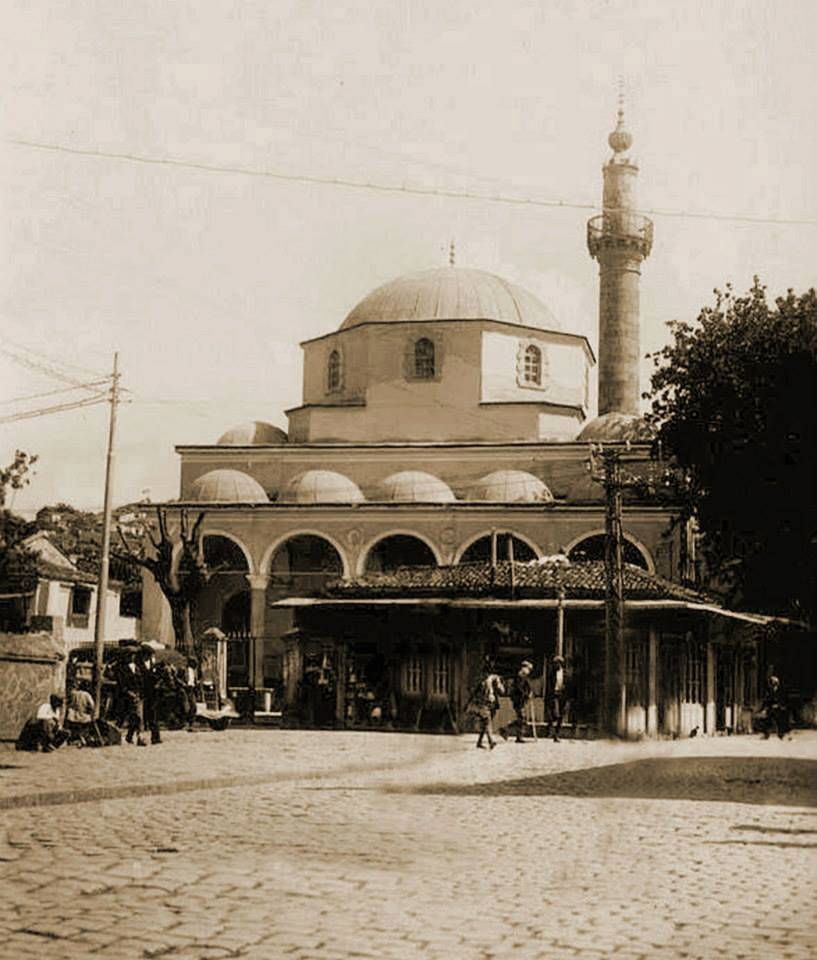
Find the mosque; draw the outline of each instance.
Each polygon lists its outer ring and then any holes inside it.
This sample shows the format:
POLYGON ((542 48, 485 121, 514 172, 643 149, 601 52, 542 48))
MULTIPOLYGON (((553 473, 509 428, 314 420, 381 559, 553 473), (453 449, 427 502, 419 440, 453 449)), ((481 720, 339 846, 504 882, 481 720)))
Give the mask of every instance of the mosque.
MULTIPOLYGON (((651 252, 654 225, 636 210, 637 165, 628 157, 632 141, 620 110, 603 173, 603 212, 587 223, 588 252, 599 264, 599 355, 533 294, 493 274, 453 265, 400 276, 367 294, 334 330, 305 342, 302 403, 287 411, 288 432, 262 421, 233 426, 212 445, 180 445, 180 497, 169 508, 204 512, 204 550, 216 572, 194 610, 196 632, 216 625, 229 636, 229 684, 252 691, 260 713, 278 708, 303 723, 457 727, 475 669, 487 650, 512 673, 521 655, 532 657, 538 673, 552 652, 558 618, 562 618, 564 648, 581 678, 579 720, 593 726, 603 671, 604 582, 598 571, 604 547, 604 491, 589 469, 591 442, 615 443, 632 471, 650 471, 648 435, 639 414, 639 289, 641 265, 651 252), (598 415, 590 417, 591 378, 598 377, 598 415)), ((758 670, 754 653, 731 643, 716 664, 711 616, 703 615, 700 596, 679 585, 690 576, 689 536, 674 506, 628 494, 623 517, 625 592, 632 608, 625 668, 630 687, 621 731, 654 735, 738 726, 758 670)), ((143 608, 143 634, 172 642, 169 611, 156 586, 147 579, 143 608)))

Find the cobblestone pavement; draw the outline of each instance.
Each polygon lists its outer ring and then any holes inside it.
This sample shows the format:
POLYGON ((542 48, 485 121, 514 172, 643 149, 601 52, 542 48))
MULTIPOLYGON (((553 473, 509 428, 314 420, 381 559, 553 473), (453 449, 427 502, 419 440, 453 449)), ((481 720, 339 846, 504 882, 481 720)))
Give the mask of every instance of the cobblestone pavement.
POLYGON ((234 730, 224 734, 170 734, 159 747, 61 751, 52 755, 23 755, 0 748, 1 797, 18 805, 0 812, 0 958, 243 958, 247 960, 371 958, 661 958, 809 958, 814 956, 817 859, 817 734, 799 732, 791 742, 729 738, 624 745, 601 742, 502 744, 493 752, 473 750, 473 738, 323 732, 234 730), (44 790, 52 793, 52 806, 33 806, 44 790), (71 798, 98 797, 108 789, 115 798, 70 802, 71 798))

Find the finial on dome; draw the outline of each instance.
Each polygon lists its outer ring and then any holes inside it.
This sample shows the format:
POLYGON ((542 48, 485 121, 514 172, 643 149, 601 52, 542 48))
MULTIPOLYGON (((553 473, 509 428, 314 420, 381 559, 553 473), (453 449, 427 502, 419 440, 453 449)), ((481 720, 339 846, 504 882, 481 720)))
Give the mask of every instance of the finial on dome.
POLYGON ((624 82, 622 77, 618 78, 618 98, 617 121, 616 129, 608 136, 608 142, 615 154, 621 154, 628 150, 632 144, 632 134, 626 129, 624 119, 624 82))
POLYGON ((450 241, 449 252, 449 266, 454 268, 455 264, 455 242, 453 239, 450 241))

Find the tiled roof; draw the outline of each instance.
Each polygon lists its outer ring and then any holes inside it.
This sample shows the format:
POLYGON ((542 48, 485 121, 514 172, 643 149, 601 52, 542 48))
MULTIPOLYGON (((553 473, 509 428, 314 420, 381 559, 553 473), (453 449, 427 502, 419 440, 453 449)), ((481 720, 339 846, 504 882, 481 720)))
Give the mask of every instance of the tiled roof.
MULTIPOLYGON (((489 561, 437 567, 403 567, 391 573, 371 574, 349 580, 336 580, 327 585, 326 592, 331 596, 353 598, 413 596, 450 598, 484 596, 508 597, 511 592, 511 565, 509 561, 499 561, 493 571, 489 561)), ((605 564, 601 561, 573 562, 559 558, 513 564, 514 596, 521 598, 557 598, 560 588, 564 590, 566 599, 605 599, 605 564)), ((624 599, 708 602, 709 598, 698 592, 649 573, 636 565, 624 564, 624 599)))

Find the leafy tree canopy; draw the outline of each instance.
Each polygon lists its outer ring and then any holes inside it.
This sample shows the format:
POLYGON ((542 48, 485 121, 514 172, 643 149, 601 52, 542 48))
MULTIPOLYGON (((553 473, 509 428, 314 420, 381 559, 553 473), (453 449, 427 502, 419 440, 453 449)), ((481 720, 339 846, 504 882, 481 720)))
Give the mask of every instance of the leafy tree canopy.
POLYGON ((652 419, 659 442, 679 465, 679 490, 701 527, 705 560, 710 576, 745 607, 814 620, 817 607, 817 293, 814 288, 799 296, 791 290, 772 305, 767 302, 765 287, 756 279, 746 296, 737 296, 731 287, 715 291, 714 305, 703 308, 696 323, 672 322, 672 342, 652 356, 656 367, 651 380, 652 419))

